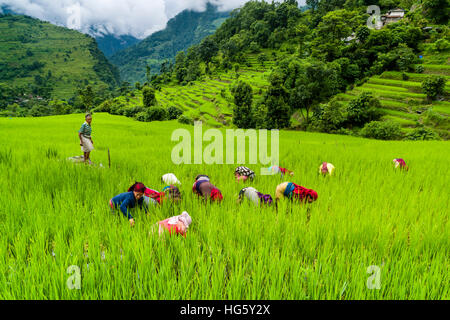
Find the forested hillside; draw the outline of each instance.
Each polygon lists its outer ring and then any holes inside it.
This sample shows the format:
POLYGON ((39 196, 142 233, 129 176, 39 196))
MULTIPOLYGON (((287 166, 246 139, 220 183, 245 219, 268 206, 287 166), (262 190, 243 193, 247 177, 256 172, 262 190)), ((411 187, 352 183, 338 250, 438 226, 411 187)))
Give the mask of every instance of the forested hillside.
POLYGON ((195 44, 197 44, 205 37, 212 34, 228 16, 230 12, 218 12, 216 7, 209 3, 205 12, 198 12, 185 10, 169 21, 165 29, 155 33, 137 44, 119 52, 113 55, 110 60, 114 64, 119 68, 122 79, 131 83, 138 81, 142 82, 146 81, 147 69, 147 64, 150 68, 150 72, 154 74, 160 72, 161 66, 166 60, 173 60, 177 52, 184 50, 195 44))
POLYGON ((164 68, 158 76, 153 76, 142 90, 139 83, 129 96, 110 101, 98 109, 108 111, 108 106, 112 106, 113 112, 126 114, 145 121, 164 119, 167 107, 177 107, 183 111, 182 121, 187 122, 198 119, 217 125, 223 124, 246 128, 292 128, 333 133, 351 134, 380 139, 448 139, 450 106, 448 101, 449 53, 448 0, 422 1, 404 0, 381 1, 381 14, 390 16, 389 10, 401 8, 402 17, 377 29, 369 29, 370 16, 367 12, 369 2, 334 0, 330 1, 307 1, 310 9, 306 11, 299 8, 296 1, 273 3, 249 1, 241 8, 233 11, 230 16, 213 35, 207 37, 199 44, 177 54, 174 65, 170 68, 164 68), (159 103, 160 111, 145 108, 159 103))
POLYGON ((97 46, 96 41, 90 36, 29 17, 17 15, 0 15, 0 111, 4 109, 8 104, 28 102, 33 100, 63 99, 67 101, 76 96, 79 89, 83 89, 88 85, 100 95, 108 95, 110 91, 120 84, 120 79, 117 69, 111 65, 97 46))

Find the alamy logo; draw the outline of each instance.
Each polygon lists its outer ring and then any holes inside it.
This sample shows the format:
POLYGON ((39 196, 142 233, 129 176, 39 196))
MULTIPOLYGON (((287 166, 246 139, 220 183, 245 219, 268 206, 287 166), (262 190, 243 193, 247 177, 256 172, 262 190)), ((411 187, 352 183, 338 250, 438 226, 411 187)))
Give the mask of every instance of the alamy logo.
POLYGON ((373 29, 378 29, 383 26, 383 24, 381 20, 381 11, 379 6, 375 5, 370 5, 367 9, 367 13, 372 15, 368 18, 367 23, 368 28, 373 29))
MULTIPOLYGON (((173 132, 170 140, 174 142, 179 142, 172 150, 171 158, 173 163, 177 165, 182 164, 246 164, 279 165, 279 130, 270 130, 271 135, 270 142, 270 156, 268 153, 268 130, 256 130, 252 129, 246 130, 240 129, 232 130, 230 129, 226 130, 226 134, 225 141, 222 131, 215 129, 208 129, 203 134, 202 122, 195 122, 194 127, 193 152, 192 151, 192 140, 190 131, 183 129, 178 129, 173 132), (203 142, 211 142, 206 146, 203 151, 203 142), (246 153, 247 139, 248 141, 248 154, 246 153), (224 140, 226 147, 224 160, 224 140), (245 161, 248 155, 248 163, 245 161)), ((268 175, 273 174, 266 168, 261 168, 261 175, 268 175)))

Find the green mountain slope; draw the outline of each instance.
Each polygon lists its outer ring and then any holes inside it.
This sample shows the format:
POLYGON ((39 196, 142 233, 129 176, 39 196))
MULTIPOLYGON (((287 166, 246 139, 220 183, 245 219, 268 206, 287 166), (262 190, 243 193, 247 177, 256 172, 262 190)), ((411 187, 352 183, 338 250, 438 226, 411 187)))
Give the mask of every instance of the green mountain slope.
POLYGON ((139 42, 140 40, 130 35, 117 36, 111 34, 95 37, 99 48, 105 55, 108 58, 116 53, 129 47, 139 42))
MULTIPOLYGON (((190 120, 202 120, 214 126, 235 125, 244 128, 286 128, 358 135, 380 139, 418 139, 439 138, 448 139, 450 135, 448 100, 450 92, 448 82, 450 44, 449 29, 444 17, 439 18, 424 4, 398 0, 382 8, 383 14, 402 4, 407 4, 405 18, 398 22, 386 25, 380 30, 370 30, 367 26, 367 7, 338 0, 331 6, 322 1, 315 10, 302 11, 298 8, 296 0, 270 4, 251 0, 230 16, 212 36, 203 40, 200 45, 191 47, 186 54, 178 53, 174 67, 152 78, 150 85, 156 89, 157 106, 165 108, 173 106, 181 109, 190 120), (253 89, 249 109, 237 106, 231 90, 241 79, 253 89), (444 85, 436 96, 427 97, 421 84, 428 76, 443 75, 444 85), (247 120, 243 125, 236 122, 235 118, 247 120)), ((98 110, 135 117, 142 121, 155 121, 155 111, 143 109, 142 90, 135 90, 127 95, 108 102, 108 107, 102 106, 98 110)))
POLYGON ((230 13, 226 12, 218 12, 214 6, 208 4, 206 12, 197 12, 186 10, 182 12, 168 22, 167 27, 163 30, 155 33, 137 44, 115 54, 109 60, 118 67, 123 80, 132 83, 137 81, 146 82, 146 68, 147 64, 151 67, 152 73, 159 72, 160 66, 166 59, 172 60, 179 51, 185 50, 191 46, 198 43, 207 36, 213 34, 230 13))
POLYGON ((18 92, 53 98, 68 99, 74 95, 78 88, 83 88, 90 83, 95 90, 108 90, 117 86, 121 80, 116 68, 108 62, 104 55, 98 48, 95 40, 89 36, 63 27, 59 27, 30 17, 17 15, 0 15, 0 85, 4 90, 9 89, 17 90, 18 92))

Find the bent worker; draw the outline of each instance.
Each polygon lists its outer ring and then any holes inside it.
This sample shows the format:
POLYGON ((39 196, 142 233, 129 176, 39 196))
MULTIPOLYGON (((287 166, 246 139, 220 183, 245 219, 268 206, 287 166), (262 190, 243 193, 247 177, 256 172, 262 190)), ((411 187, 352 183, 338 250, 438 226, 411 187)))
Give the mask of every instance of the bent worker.
POLYGON ((399 158, 393 160, 396 169, 398 168, 408 171, 409 169, 409 168, 406 164, 404 160, 405 159, 399 158))
POLYGON ((91 164, 90 155, 91 151, 94 150, 93 141, 91 136, 92 132, 91 121, 92 123, 92 117, 90 114, 86 114, 85 119, 85 121, 78 132, 78 134, 80 141, 81 150, 83 151, 84 155, 84 161, 86 164, 88 160, 90 165, 91 164))
POLYGON ((173 185, 169 186, 167 186, 162 190, 164 191, 160 192, 156 190, 148 188, 145 189, 144 194, 144 202, 148 207, 151 202, 154 205, 159 205, 163 203, 163 202, 166 198, 171 200, 175 202, 177 202, 181 200, 181 193, 178 187, 173 185))
POLYGON ((136 183, 128 189, 128 192, 122 193, 110 199, 109 203, 111 208, 114 213, 117 208, 119 208, 123 215, 128 218, 131 226, 134 226, 135 221, 133 217, 130 213, 130 209, 134 209, 138 204, 140 208, 144 207, 145 212, 148 213, 144 205, 143 207, 143 200, 144 192, 146 188, 142 183, 136 183))
POLYGON ((252 181, 255 177, 255 172, 248 168, 249 167, 240 166, 235 169, 235 177, 237 181, 238 182, 242 180, 243 181, 249 180, 252 181))
POLYGON ((324 162, 323 162, 321 166, 319 168, 319 173, 323 175, 327 175, 327 174, 331 176, 334 173, 335 169, 334 165, 330 163, 324 162))
POLYGON ((209 181, 209 177, 205 175, 198 175, 194 184, 193 185, 193 193, 197 195, 198 197, 202 197, 205 201, 209 198, 211 201, 215 201, 219 202, 223 200, 222 192, 209 181))
POLYGON ((269 172, 273 173, 271 174, 276 174, 281 173, 281 176, 282 178, 287 174, 291 175, 289 176, 294 176, 294 172, 285 168, 284 168, 277 166, 272 166, 268 168, 269 172))
POLYGON ((290 182, 286 182, 277 186, 276 191, 276 201, 279 201, 280 199, 287 198, 291 200, 294 200, 302 202, 306 202, 306 201, 310 203, 318 199, 318 193, 314 190, 305 188, 294 183, 290 182))
POLYGON ((181 183, 173 173, 169 173, 164 175, 161 177, 161 182, 167 185, 181 185, 181 183))
POLYGON ((164 232, 169 232, 170 235, 181 235, 185 237, 187 230, 192 222, 192 219, 188 213, 185 210, 181 215, 175 216, 158 222, 159 228, 159 233, 160 237, 164 232))
POLYGON ((255 188, 251 187, 246 187, 248 188, 243 188, 239 193, 238 203, 241 203, 244 197, 245 197, 255 204, 263 206, 264 205, 272 205, 273 201, 273 200, 270 194, 264 194, 256 190, 255 188))

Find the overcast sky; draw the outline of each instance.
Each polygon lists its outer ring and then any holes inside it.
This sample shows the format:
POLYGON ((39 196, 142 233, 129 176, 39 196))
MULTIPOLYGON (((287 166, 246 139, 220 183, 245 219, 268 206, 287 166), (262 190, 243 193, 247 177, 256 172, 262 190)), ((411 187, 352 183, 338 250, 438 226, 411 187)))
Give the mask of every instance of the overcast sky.
MULTIPOLYGON (((89 28, 93 27, 101 32, 122 35, 129 34, 141 39, 146 37, 155 32, 164 29, 168 20, 172 18, 185 9, 191 9, 197 11, 205 11, 207 0, 0 0, 0 6, 5 5, 17 13, 24 14, 60 25, 79 30, 85 33, 89 33, 89 28)), ((228 11, 241 6, 249 0, 209 0, 209 2, 218 6, 220 11, 228 11)), ((299 0, 299 4, 304 4, 305 0, 299 0)))

